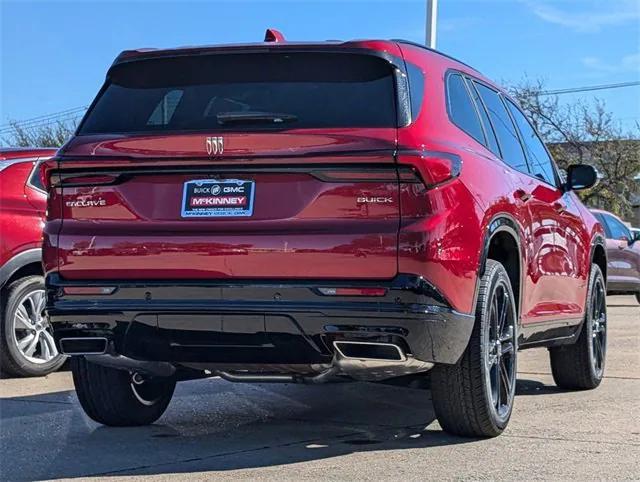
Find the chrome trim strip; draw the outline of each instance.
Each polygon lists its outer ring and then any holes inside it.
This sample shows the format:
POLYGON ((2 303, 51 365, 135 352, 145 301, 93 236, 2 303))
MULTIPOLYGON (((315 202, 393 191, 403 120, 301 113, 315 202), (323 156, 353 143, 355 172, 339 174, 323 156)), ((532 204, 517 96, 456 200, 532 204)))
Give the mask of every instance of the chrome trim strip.
POLYGON ((400 363, 404 362, 408 359, 399 346, 390 343, 372 342, 346 341, 334 341, 333 344, 334 347, 341 357, 348 359, 367 360, 378 361, 383 360, 387 362, 396 362, 400 363), (340 344, 345 345, 358 345, 379 346, 392 347, 397 351, 399 355, 399 359, 374 358, 364 357, 352 357, 345 355, 343 351, 339 347, 340 344))

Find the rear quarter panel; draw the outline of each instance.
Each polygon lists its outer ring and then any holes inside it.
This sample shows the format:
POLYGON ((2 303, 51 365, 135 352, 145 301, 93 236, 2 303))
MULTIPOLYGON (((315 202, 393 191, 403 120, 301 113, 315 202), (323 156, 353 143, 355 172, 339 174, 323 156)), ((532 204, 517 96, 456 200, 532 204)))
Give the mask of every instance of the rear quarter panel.
MULTIPOLYGON (((423 101, 419 115, 409 127, 399 129, 398 136, 399 149, 444 152, 456 154, 462 159, 462 169, 459 178, 432 190, 428 193, 427 217, 403 227, 400 233, 399 272, 417 272, 429 279, 451 303, 456 310, 467 313, 473 313, 480 261, 484 243, 484 236, 492 219, 499 213, 514 215, 513 204, 509 197, 512 187, 505 179, 505 168, 489 150, 466 134, 449 121, 446 105, 445 77, 449 69, 466 70, 464 66, 439 55, 414 46, 401 44, 404 60, 413 64, 422 70, 425 79, 423 101)), ((481 77, 476 71, 469 71, 473 76, 481 77)))

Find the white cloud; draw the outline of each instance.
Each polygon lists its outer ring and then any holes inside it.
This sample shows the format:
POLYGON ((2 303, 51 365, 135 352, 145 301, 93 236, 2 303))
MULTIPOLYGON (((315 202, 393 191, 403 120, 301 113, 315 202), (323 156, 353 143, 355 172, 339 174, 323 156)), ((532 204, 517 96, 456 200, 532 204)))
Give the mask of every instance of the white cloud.
POLYGON ((588 68, 597 71, 605 73, 611 73, 640 72, 640 52, 636 53, 623 56, 618 62, 605 61, 598 57, 589 56, 581 59, 583 65, 588 68))
MULTIPOLYGON (((616 0, 600 1, 596 3, 583 1, 579 2, 570 2, 573 8, 567 9, 561 9, 547 1, 522 0, 532 11, 536 16, 545 21, 571 29, 578 32, 597 32, 606 27, 619 25, 631 22, 637 22, 640 18, 640 2, 636 0, 616 0)), ((569 2, 563 2, 565 6, 569 2)))

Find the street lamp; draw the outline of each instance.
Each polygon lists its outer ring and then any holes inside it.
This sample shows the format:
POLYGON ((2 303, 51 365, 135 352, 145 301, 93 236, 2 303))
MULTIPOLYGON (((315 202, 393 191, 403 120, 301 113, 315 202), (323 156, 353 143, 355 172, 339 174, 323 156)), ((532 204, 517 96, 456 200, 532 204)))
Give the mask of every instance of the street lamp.
POLYGON ((425 43, 427 47, 434 49, 436 48, 436 35, 437 13, 437 6, 438 0, 427 0, 426 19, 426 38, 425 43))

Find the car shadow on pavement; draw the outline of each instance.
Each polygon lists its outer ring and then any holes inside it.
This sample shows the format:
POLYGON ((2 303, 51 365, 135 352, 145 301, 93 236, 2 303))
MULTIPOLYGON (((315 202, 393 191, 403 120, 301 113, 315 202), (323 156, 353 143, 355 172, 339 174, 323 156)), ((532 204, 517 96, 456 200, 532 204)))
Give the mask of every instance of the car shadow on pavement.
POLYGON ((518 378, 516 388, 516 396, 539 395, 545 395, 565 393, 572 392, 569 390, 561 389, 554 385, 547 385, 537 380, 519 379, 518 378))
POLYGON ((4 460, 12 460, 11 464, 2 464, 0 475, 4 480, 18 480, 69 477, 176 473, 181 474, 275 466, 335 457, 362 451, 392 451, 467 443, 475 440, 451 436, 441 431, 435 420, 429 390, 377 384, 353 383, 319 386, 232 384, 215 379, 181 383, 167 412, 156 424, 144 427, 114 428, 101 426, 89 420, 82 411, 72 390, 25 397, 0 399, 0 449, 4 460), (46 453, 34 464, 31 454, 34 447, 46 447, 46 453), (26 426, 31 428, 28 437, 24 436, 26 426))

